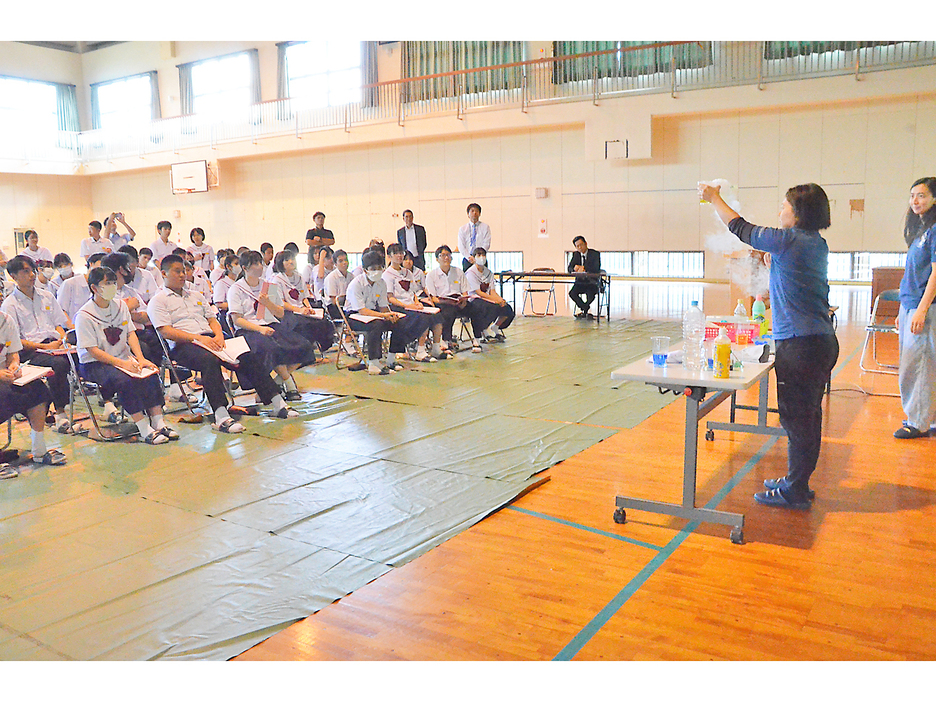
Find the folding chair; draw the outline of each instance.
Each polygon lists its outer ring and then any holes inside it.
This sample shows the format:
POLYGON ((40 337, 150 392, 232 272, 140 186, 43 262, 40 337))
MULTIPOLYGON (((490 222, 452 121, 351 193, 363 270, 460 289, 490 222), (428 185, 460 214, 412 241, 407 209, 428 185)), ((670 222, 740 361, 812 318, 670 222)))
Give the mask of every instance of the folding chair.
MULTIPOLYGON (((551 278, 541 278, 528 282, 523 291, 523 302, 521 312, 522 316, 535 316, 540 317, 547 316, 551 316, 557 313, 557 305, 555 291, 555 279, 551 278), (533 295, 544 293, 547 295, 545 309, 543 313, 536 312, 534 303, 533 295), (526 312, 527 303, 529 300, 531 313, 528 315, 526 312), (550 301, 552 303, 554 312, 549 314, 550 301)), ((546 267, 547 268, 534 268, 532 272, 547 273, 555 273, 554 269, 546 267)))
POLYGON ((168 364, 168 368, 170 376, 179 389, 183 399, 189 412, 189 416, 183 416, 179 418, 179 422, 197 424, 203 422, 204 416, 194 410, 195 405, 192 401, 188 393, 186 388, 180 379, 175 363, 170 357, 169 350, 164 338, 157 329, 156 334, 163 351, 164 364, 168 364))
MULTIPOLYGON (((74 392, 76 388, 83 399, 93 428, 88 430, 88 437, 96 441, 110 442, 122 440, 139 432, 135 424, 119 424, 117 429, 106 428, 102 429, 98 422, 85 389, 85 381, 80 376, 75 359, 76 353, 66 353, 70 367, 69 377, 71 418, 72 431, 77 434, 84 433, 80 429, 76 429, 74 423, 74 392)), ((76 349, 76 346, 70 345, 67 333, 63 339, 63 344, 66 349, 76 349)))
POLYGON ((358 340, 358 334, 352 330, 344 311, 341 306, 337 305, 342 321, 342 328, 337 345, 336 362, 336 369, 341 370, 340 359, 346 341, 352 343, 360 360, 355 364, 350 364, 346 366, 349 370, 356 371, 363 370, 367 367, 364 361, 366 357, 358 340))
POLYGON ((899 366, 880 362, 877 357, 876 334, 885 333, 898 334, 896 324, 888 324, 878 320, 878 307, 881 302, 899 302, 899 289, 884 290, 877 296, 874 302, 869 323, 866 327, 866 335, 860 356, 859 366, 863 371, 882 374, 897 375, 899 366), (872 349, 872 358, 877 367, 870 368, 865 366, 865 355, 870 342, 872 349))

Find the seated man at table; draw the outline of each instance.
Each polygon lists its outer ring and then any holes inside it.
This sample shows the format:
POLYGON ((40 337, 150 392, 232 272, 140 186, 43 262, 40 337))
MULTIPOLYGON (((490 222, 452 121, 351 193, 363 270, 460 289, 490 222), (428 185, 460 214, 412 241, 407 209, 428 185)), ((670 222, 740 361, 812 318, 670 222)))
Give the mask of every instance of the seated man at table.
MULTIPOLYGON (((599 290, 599 281, 596 276, 578 276, 569 293, 569 297, 580 310, 575 314, 575 318, 583 318, 594 319, 589 309, 599 290)), ((568 273, 582 273, 599 274, 601 269, 600 254, 597 250, 589 249, 585 237, 578 235, 573 240, 573 244, 577 250, 573 253, 568 266, 568 273)))
POLYGON ((471 252, 474 259, 474 263, 465 274, 469 296, 485 313, 481 325, 490 318, 490 322, 483 330, 485 341, 503 343, 506 339, 502 330, 510 326, 515 316, 514 310, 494 289, 494 274, 486 265, 487 251, 481 247, 477 247, 471 252))

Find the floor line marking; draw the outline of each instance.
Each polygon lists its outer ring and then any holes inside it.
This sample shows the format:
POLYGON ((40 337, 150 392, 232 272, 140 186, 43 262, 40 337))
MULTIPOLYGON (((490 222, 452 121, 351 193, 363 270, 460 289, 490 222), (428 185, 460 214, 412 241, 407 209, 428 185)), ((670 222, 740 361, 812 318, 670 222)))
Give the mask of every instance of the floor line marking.
POLYGON ((599 535, 608 537, 635 545, 658 551, 661 551, 664 547, 644 542, 634 539, 580 524, 546 514, 511 505, 508 505, 508 509, 553 522, 599 535))

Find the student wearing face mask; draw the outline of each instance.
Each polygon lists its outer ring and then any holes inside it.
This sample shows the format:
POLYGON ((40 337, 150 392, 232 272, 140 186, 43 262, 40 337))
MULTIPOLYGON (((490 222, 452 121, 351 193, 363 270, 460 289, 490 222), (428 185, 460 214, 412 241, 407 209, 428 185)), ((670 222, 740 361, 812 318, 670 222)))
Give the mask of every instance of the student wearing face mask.
POLYGON ((483 329, 490 323, 483 308, 473 300, 468 299, 468 287, 464 272, 452 264, 452 251, 447 245, 442 245, 434 252, 439 266, 426 274, 426 290, 433 305, 440 308, 443 316, 443 338, 453 350, 458 348, 453 338, 452 327, 455 319, 460 316, 468 316, 471 322, 474 336, 472 342, 472 353, 482 353, 481 341, 483 329))
MULTIPOLYGON (((283 294, 282 306, 286 310, 281 322, 283 328, 297 333, 318 348, 323 355, 334 343, 335 333, 334 323, 329 319, 313 317, 312 299, 305 284, 297 271, 295 252, 286 249, 276 254, 274 261, 274 273, 271 282, 277 285, 283 294)), ((321 303, 317 301, 317 306, 321 307, 321 303)))
POLYGON ((37 272, 36 286, 40 289, 50 291, 49 285, 55 273, 54 269, 44 261, 37 267, 36 274, 37 272))
POLYGON ((117 395, 123 407, 137 426, 145 443, 155 445, 179 439, 179 434, 165 423, 163 414, 164 396, 159 375, 156 371, 144 378, 133 377, 146 369, 158 370, 157 366, 143 355, 127 305, 123 300, 117 299, 117 276, 113 270, 102 266, 91 271, 88 277, 93 296, 77 313, 75 321, 77 337, 79 371, 82 377, 117 395))
POLYGON ((149 271, 140 266, 139 261, 139 255, 136 249, 131 245, 126 245, 121 247, 118 253, 126 254, 127 258, 127 266, 130 273, 130 277, 125 283, 133 288, 135 292, 139 293, 139 298, 142 304, 146 305, 152 297, 159 290, 159 286, 149 271))
MULTIPOLYGON (((56 297, 59 304, 72 321, 82 305, 90 299, 91 295, 90 289, 87 281, 88 273, 73 276, 61 285, 57 293, 56 297)), ((94 268, 100 265, 106 254, 96 253, 88 257, 88 272, 94 268)))
POLYGON ((432 362, 445 357, 441 350, 442 322, 438 312, 432 315, 419 311, 426 307, 416 298, 415 278, 410 270, 403 267, 404 247, 398 243, 393 243, 387 248, 391 263, 382 276, 388 291, 388 300, 392 310, 414 318, 410 323, 422 330, 418 339, 415 361, 424 362, 432 362), (433 343, 431 356, 426 349, 427 334, 431 326, 433 334, 433 343))
POLYGON ((53 265, 55 273, 49 282, 48 290, 54 295, 56 295, 63 282, 74 275, 72 261, 67 253, 62 252, 55 255, 53 261, 53 265))
MULTIPOLYGON (((268 372, 275 371, 282 385, 282 392, 294 397, 298 392, 290 374, 301 367, 315 362, 315 354, 310 342, 281 322, 285 316, 282 293, 279 286, 263 279, 264 266, 262 255, 255 251, 248 251, 239 258, 243 276, 230 287, 227 295, 229 324, 236 335, 245 337, 252 352, 257 355, 263 368, 268 372)), ((298 416, 294 410, 289 410, 288 416, 298 416)))
POLYGON ((483 335, 486 341, 502 343, 506 340, 502 330, 510 326, 515 316, 514 310, 494 289, 494 274, 486 265, 486 249, 477 246, 472 252, 474 263, 466 273, 466 281, 470 298, 478 309, 479 326, 483 326, 483 335))
POLYGON ((146 312, 146 305, 148 301, 143 299, 143 295, 131 285, 132 275, 130 271, 131 265, 131 257, 127 254, 119 252, 106 256, 102 261, 102 267, 106 267, 116 274, 116 300, 121 301, 126 305, 130 314, 136 337, 145 358, 154 364, 159 365, 163 357, 162 349, 157 337, 146 312))
POLYGON ((405 316, 390 310, 386 285, 382 279, 384 268, 384 257, 376 251, 367 251, 362 257, 363 273, 353 279, 346 290, 344 309, 346 315, 357 315, 373 318, 370 322, 363 322, 349 316, 348 321, 352 331, 365 333, 366 351, 368 358, 368 373, 372 375, 387 375, 403 368, 396 360, 396 354, 405 350, 406 342, 401 343, 401 337, 398 336, 395 344, 392 335, 390 351, 386 360, 382 362, 382 333, 393 330, 405 316))

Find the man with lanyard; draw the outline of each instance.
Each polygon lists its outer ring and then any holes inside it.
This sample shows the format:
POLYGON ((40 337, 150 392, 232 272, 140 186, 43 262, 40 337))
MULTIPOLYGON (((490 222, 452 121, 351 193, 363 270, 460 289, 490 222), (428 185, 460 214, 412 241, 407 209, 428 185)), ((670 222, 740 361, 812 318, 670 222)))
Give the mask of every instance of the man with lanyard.
POLYGON ((475 202, 468 206, 467 211, 469 221, 459 229, 457 251, 462 254, 462 270, 467 271, 474 262, 474 258, 471 254, 476 247, 481 247, 489 252, 491 248, 491 233, 490 228, 487 224, 480 222, 481 206, 475 202))

